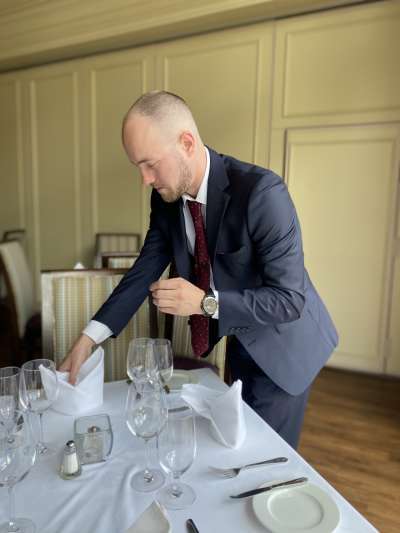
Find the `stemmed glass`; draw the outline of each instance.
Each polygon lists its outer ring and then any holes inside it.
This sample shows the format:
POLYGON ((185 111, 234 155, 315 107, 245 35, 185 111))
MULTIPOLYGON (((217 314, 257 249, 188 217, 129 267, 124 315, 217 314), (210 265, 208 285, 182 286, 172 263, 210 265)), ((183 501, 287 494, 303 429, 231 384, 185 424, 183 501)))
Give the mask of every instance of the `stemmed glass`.
POLYGON ((43 434, 43 426, 42 419, 44 411, 48 409, 57 398, 58 394, 58 380, 55 365, 53 361, 46 359, 36 359, 25 363, 22 367, 20 386, 20 397, 22 406, 26 409, 39 415, 40 423, 40 439, 37 445, 39 456, 55 454, 55 450, 49 447, 44 443, 43 434))
POLYGON ((134 384, 130 385, 128 392, 126 404, 126 419, 127 425, 132 434, 141 438, 145 441, 145 450, 146 456, 145 469, 135 474, 132 479, 132 487, 138 491, 143 492, 151 492, 161 487, 165 480, 164 475, 160 469, 150 469, 149 448, 148 442, 159 434, 166 422, 167 418, 167 409, 165 399, 165 395, 157 380, 156 382, 146 382, 141 384, 140 390, 137 389, 134 384))
POLYGON ((127 373, 129 377, 133 382, 138 390, 148 381, 153 381, 157 379, 157 366, 154 354, 153 345, 153 339, 147 338, 134 338, 129 344, 127 358, 127 373))
POLYGON ((180 481, 180 476, 189 469, 193 462, 196 454, 196 440, 195 421, 192 408, 181 398, 179 393, 168 395, 168 419, 164 429, 159 436, 159 444, 160 464, 165 471, 172 474, 173 479, 172 483, 163 488, 157 495, 158 501, 168 508, 173 509, 182 509, 188 507, 195 501, 196 497, 195 493, 189 485, 185 484, 180 481))
POLYGON ((9 494, 9 521, 0 525, 0 533, 10 533, 14 532, 23 533, 34 533, 36 530, 34 523, 30 520, 25 518, 14 518, 14 487, 16 483, 20 481, 27 475, 34 463, 36 456, 36 448, 27 413, 16 409, 15 414, 14 423, 10 425, 7 431, 4 427, 0 427, 0 487, 7 487, 9 494))
POLYGON ((0 425, 4 427, 7 433, 13 425, 15 421, 15 413, 18 408, 19 410, 19 388, 20 368, 11 366, 0 368, 0 425))
POLYGON ((163 338, 157 338, 153 340, 153 345, 154 357, 157 368, 159 373, 161 384, 164 386, 172 378, 173 370, 173 354, 170 340, 163 338))

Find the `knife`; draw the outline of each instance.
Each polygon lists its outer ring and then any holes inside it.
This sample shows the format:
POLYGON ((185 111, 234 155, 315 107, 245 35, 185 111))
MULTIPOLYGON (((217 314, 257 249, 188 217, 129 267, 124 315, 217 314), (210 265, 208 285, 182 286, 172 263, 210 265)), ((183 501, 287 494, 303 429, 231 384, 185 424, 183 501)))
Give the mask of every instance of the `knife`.
POLYGON ((192 519, 188 519, 186 522, 186 523, 189 533, 199 533, 199 531, 192 519))
POLYGON ((287 481, 281 482, 265 487, 255 489, 235 495, 231 495, 230 498, 243 498, 256 495, 265 492, 267 492, 275 488, 290 486, 295 485, 302 484, 308 481, 308 478, 304 477, 294 479, 287 481))

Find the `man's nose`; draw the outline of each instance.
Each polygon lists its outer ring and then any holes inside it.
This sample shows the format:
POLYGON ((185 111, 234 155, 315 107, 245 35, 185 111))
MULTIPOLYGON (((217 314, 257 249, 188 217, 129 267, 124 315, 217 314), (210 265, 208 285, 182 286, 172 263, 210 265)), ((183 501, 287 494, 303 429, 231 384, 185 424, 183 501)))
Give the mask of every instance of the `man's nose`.
POLYGON ((142 181, 144 186, 149 186, 153 184, 155 180, 155 179, 151 172, 142 171, 142 181))

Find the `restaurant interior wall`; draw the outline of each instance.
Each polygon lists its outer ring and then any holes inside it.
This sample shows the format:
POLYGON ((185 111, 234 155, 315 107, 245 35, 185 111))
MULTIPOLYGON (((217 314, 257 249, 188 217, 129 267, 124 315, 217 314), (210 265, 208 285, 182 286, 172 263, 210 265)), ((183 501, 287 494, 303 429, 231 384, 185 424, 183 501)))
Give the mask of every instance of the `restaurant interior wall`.
POLYGON ((303 227, 306 264, 337 325, 342 340, 330 364, 338 367, 400 375, 400 222, 399 218, 400 68, 397 55, 400 47, 400 3, 384 1, 234 28, 1 74, 0 78, 0 180, 0 232, 13 227, 26 227, 29 259, 37 289, 40 269, 70 268, 77 260, 91 266, 95 233, 102 231, 128 231, 145 233, 148 222, 148 191, 142 188, 137 171, 126 159, 120 141, 120 120, 130 103, 144 91, 161 87, 182 94, 192 107, 205 142, 217 150, 269 167, 284 176, 296 204, 303 227))

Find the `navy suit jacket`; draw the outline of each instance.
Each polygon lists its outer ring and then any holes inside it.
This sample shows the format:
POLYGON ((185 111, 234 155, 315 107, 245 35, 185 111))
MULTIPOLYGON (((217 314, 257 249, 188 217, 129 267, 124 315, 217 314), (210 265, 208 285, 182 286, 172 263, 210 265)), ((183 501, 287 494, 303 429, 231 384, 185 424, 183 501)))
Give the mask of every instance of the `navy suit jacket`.
MULTIPOLYGON (((207 197, 206 233, 215 286, 219 293, 219 308, 218 333, 214 340, 226 335, 235 335, 262 370, 279 386, 292 395, 300 394, 308 387, 337 344, 337 333, 327 310, 312 283, 304 266, 300 224, 286 186, 280 177, 271 171, 215 152, 210 149, 210 169, 207 197)), ((149 294, 149 285, 157 279, 173 259, 179 276, 192 281, 191 259, 188 251, 181 199, 173 203, 165 203, 157 192, 152 191, 150 225, 140 256, 105 303, 93 318, 105 324, 117 335, 149 294)))

